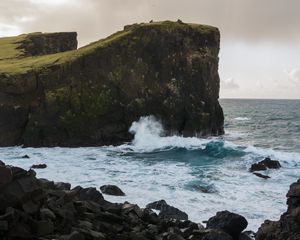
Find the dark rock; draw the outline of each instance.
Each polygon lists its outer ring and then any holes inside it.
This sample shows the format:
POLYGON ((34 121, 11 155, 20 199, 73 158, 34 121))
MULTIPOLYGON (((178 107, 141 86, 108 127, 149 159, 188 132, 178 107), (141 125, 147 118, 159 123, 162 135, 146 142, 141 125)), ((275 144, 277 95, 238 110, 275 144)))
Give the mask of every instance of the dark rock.
POLYGON ((47 221, 43 220, 42 221, 38 221, 34 222, 33 227, 34 230, 36 235, 40 237, 41 236, 45 236, 50 234, 53 233, 54 229, 53 223, 51 221, 47 221))
POLYGON ((160 200, 147 204, 147 206, 146 207, 151 209, 160 210, 159 217, 166 218, 168 218, 180 220, 188 220, 188 215, 184 212, 174 207, 167 204, 165 200, 160 200))
POLYGON ((71 184, 69 183, 59 182, 55 182, 54 185, 55 188, 59 190, 70 190, 71 188, 71 184))
POLYGON ((295 240, 300 239, 300 227, 299 223, 300 215, 300 179, 291 185, 289 190, 287 194, 288 199, 287 202, 288 206, 288 210, 284 213, 280 217, 279 221, 274 221, 266 220, 260 227, 256 235, 256 240, 288 240, 295 240))
MULTIPOLYGON (((7 231, 8 229, 8 223, 9 222, 5 221, 0 220, 0 231, 7 231)), ((1 232, 0 235, 1 237, 1 232)))
POLYGON ((1 167, 0 165, 0 188, 11 182, 13 178, 13 175, 11 169, 2 165, 1 167))
POLYGON ((89 188, 81 188, 79 191, 79 200, 84 201, 93 201, 98 203, 102 203, 104 199, 102 195, 96 188, 91 187, 89 188))
POLYGON ((218 230, 214 229, 216 230, 212 230, 202 238, 200 239, 203 240, 234 240, 230 235, 225 232, 218 230))
POLYGON ((73 231, 71 234, 62 236, 60 239, 63 240, 85 240, 84 236, 80 233, 76 231, 73 231))
POLYGON ((168 205, 166 201, 164 200, 161 200, 157 201, 150 203, 146 205, 146 208, 158 210, 161 210, 162 208, 162 206, 168 205))
POLYGON ((222 212, 217 212, 216 216, 213 217, 209 219, 207 223, 206 228, 211 229, 219 229, 229 234, 234 240, 238 240, 240 233, 247 227, 248 223, 246 219, 242 216, 238 214, 232 213, 228 211, 220 211, 222 212))
POLYGON ((281 167, 280 163, 278 162, 280 161, 274 160, 269 159, 271 158, 266 158, 262 161, 251 165, 250 172, 259 171, 267 170, 268 168, 271 169, 277 169, 281 167))
POLYGON ((45 164, 35 164, 30 167, 33 169, 42 169, 47 168, 47 165, 45 164))
POLYGON ((259 173, 254 172, 253 174, 261 178, 265 179, 269 179, 270 177, 266 175, 259 173))
POLYGON ((27 155, 23 155, 23 156, 20 157, 26 159, 27 159, 31 158, 27 155))
POLYGON ((24 51, 23 55, 28 56, 35 56, 51 54, 63 52, 77 49, 77 32, 71 32, 49 33, 42 33, 38 32, 36 33, 32 33, 27 35, 24 41, 22 42, 18 48, 24 51))
POLYGON ((4 162, 0 160, 0 166, 5 166, 5 163, 4 162))
POLYGON ((255 233, 251 231, 244 231, 246 232, 242 232, 239 237, 239 240, 255 240, 255 233))
POLYGON ((118 186, 114 185, 104 185, 100 187, 101 192, 105 194, 119 196, 125 196, 125 194, 118 186))

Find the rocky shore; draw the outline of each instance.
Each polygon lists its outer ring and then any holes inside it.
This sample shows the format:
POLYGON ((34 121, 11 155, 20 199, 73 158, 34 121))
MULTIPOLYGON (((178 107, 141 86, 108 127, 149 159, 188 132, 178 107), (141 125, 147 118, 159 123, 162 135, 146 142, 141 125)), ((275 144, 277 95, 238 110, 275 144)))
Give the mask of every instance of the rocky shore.
MULTIPOLYGON (((226 211, 219 212, 207 221, 206 228, 202 224, 189 221, 187 214, 174 207, 168 205, 164 200, 148 204, 146 208, 141 208, 137 205, 126 202, 121 204, 108 202, 96 188, 83 188, 79 186, 72 188, 70 183, 56 182, 37 178, 33 169, 27 171, 19 167, 9 166, 0 161, 0 239, 6 240, 29 239, 41 239, 82 240, 86 239, 129 240, 182 240, 186 239, 193 240, 248 240, 252 239, 247 232, 241 233, 247 226, 247 220, 242 216, 226 211), (153 208, 160 211, 159 215, 153 208)), ((111 186, 101 187, 105 190, 117 189, 111 186)), ((114 190, 109 192, 113 194, 114 190)))

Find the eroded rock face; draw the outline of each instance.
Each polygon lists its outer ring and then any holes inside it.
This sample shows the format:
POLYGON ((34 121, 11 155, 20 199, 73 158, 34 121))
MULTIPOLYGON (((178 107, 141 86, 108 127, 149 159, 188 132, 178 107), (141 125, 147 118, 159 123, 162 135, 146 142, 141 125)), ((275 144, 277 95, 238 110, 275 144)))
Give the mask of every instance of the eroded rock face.
POLYGON ((279 221, 274 221, 266 220, 261 226, 258 230, 256 237, 257 240, 295 240, 300 239, 300 226, 299 222, 300 216, 300 180, 296 181, 298 182, 292 184, 288 193, 287 194, 287 198, 288 210, 281 216, 279 221))
POLYGON ((5 68, 0 74, 0 110, 2 117, 0 146, 23 144, 27 146, 86 146, 108 144, 116 144, 133 139, 128 132, 130 125, 142 116, 153 115, 162 121, 167 133, 178 133, 185 136, 198 135, 223 134, 223 112, 218 100, 219 94, 218 58, 220 35, 218 29, 213 27, 169 21, 157 23, 127 25, 124 30, 105 39, 80 49, 49 57, 37 58, 35 64, 27 64, 32 58, 22 58, 5 68))
POLYGON ((70 32, 48 33, 36 33, 32 33, 27 35, 25 39, 21 44, 19 48, 23 50, 25 56, 35 56, 51 54, 63 52, 77 49, 78 42, 77 41, 77 32, 70 32))

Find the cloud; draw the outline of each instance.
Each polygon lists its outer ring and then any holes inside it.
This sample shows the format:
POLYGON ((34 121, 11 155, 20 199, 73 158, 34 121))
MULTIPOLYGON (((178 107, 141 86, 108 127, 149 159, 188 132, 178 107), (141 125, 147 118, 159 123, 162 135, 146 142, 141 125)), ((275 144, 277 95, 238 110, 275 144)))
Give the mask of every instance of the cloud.
POLYGON ((225 81, 221 80, 221 89, 229 89, 227 90, 239 89, 239 85, 235 82, 234 78, 229 78, 225 80, 223 80, 225 81))
POLYGON ((300 15, 297 10, 300 9, 300 1, 296 0, 275 0, 247 0, 243 1, 237 0, 228 0, 224 1, 216 0, 189 0, 183 1, 163 0, 73 0, 0 0, 0 23, 12 25, 24 32, 47 31, 63 31, 74 30, 78 31, 81 45, 97 39, 120 29, 125 25, 137 22, 147 22, 151 20, 166 20, 164 19, 176 20, 179 18, 186 22, 194 22, 214 25, 220 28, 223 39, 243 39, 243 41, 256 41, 260 40, 285 41, 290 41, 299 42, 300 38, 300 31, 296 31, 299 27, 300 15), (19 21, 24 18, 29 19, 35 18, 31 21, 19 21))
POLYGON ((300 67, 296 67, 294 68, 290 71, 285 71, 288 77, 288 78, 293 84, 298 85, 300 86, 300 67))

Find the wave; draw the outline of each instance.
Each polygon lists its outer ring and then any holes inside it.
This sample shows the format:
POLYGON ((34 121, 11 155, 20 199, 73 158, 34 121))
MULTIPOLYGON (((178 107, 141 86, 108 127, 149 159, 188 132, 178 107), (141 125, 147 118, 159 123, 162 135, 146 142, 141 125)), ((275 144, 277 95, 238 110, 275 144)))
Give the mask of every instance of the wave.
POLYGON ((295 152, 285 152, 276 150, 269 148, 261 148, 250 145, 244 146, 236 144, 230 141, 226 140, 226 136, 222 137, 201 138, 193 137, 185 137, 176 135, 172 136, 165 136, 163 127, 160 121, 158 121, 154 116, 144 116, 137 121, 132 123, 129 131, 134 134, 134 138, 132 142, 128 144, 124 144, 118 147, 121 152, 130 154, 145 153, 155 153, 168 152, 169 155, 171 150, 173 155, 178 155, 177 160, 181 155, 181 157, 188 152, 191 155, 215 158, 236 157, 242 157, 247 155, 251 162, 256 161, 265 157, 269 157, 293 164, 294 165, 300 161, 300 154, 295 152))
POLYGON ((243 117, 238 117, 234 118, 235 120, 240 121, 247 121, 251 120, 251 118, 243 117))

